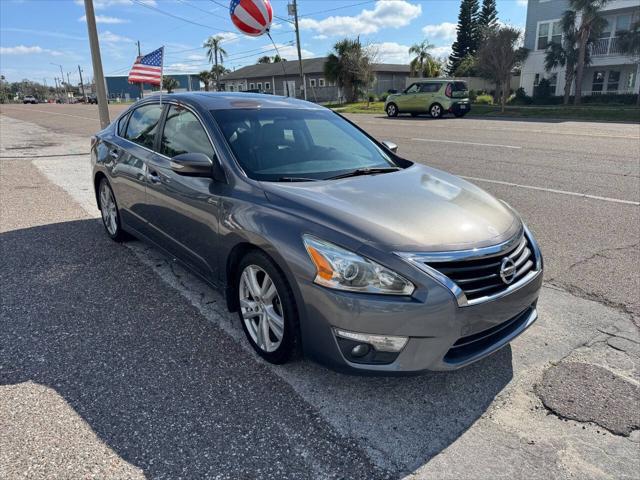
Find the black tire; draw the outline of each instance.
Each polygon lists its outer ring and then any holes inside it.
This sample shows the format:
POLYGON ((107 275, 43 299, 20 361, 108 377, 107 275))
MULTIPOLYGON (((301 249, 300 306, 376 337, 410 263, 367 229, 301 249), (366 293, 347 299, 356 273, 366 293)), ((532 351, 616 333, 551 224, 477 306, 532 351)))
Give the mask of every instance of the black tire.
MULTIPOLYGON (((299 316, 294 296, 289 283, 272 260, 265 254, 257 250, 247 253, 239 264, 237 269, 235 282, 236 294, 239 304, 238 313, 241 325, 250 344, 260 356, 270 363, 275 364, 283 364, 298 356, 300 351, 299 316), (276 298, 273 299, 273 308, 279 307, 281 316, 284 322, 283 334, 279 345, 274 351, 268 351, 259 346, 253 338, 248 329, 243 315, 242 296, 242 275, 246 268, 257 266, 270 277, 276 289, 276 296, 279 301, 276 305, 276 298)), ((270 335, 276 335, 272 331, 268 331, 270 335)))
POLYGON ((444 113, 443 108, 439 103, 433 103, 429 108, 429 114, 430 114, 432 118, 437 119, 442 117, 443 113, 444 113))
POLYGON ((462 113, 463 112, 454 112, 454 116, 458 118, 461 118, 465 116, 466 114, 466 112, 462 113))
POLYGON ((121 242, 125 241, 129 238, 122 228, 119 211, 116 198, 110 185, 106 178, 102 178, 98 187, 98 203, 101 213, 102 222, 108 236, 113 240, 117 242, 121 242), (104 204, 104 199, 103 192, 104 188, 108 191, 113 201, 113 207, 104 204), (112 222, 111 215, 115 215, 115 218, 112 222))
POLYGON ((394 103, 389 103, 386 107, 386 112, 389 118, 390 117, 397 117, 399 112, 397 105, 394 103))

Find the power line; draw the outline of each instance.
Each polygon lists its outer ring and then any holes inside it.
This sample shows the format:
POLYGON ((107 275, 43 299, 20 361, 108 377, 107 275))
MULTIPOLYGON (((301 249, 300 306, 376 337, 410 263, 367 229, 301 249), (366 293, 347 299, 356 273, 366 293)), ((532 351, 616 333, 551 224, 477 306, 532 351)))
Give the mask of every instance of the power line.
POLYGON ((187 23, 205 28, 209 30, 215 30, 222 33, 233 33, 228 31, 212 27, 174 14, 160 9, 150 4, 144 3, 139 0, 130 0, 136 4, 173 18, 183 21, 187 23))
POLYGON ((339 10, 358 6, 373 3, 377 0, 368 0, 356 3, 333 8, 329 9, 321 10, 309 13, 299 14, 299 17, 306 17, 324 13, 326 13, 339 10))

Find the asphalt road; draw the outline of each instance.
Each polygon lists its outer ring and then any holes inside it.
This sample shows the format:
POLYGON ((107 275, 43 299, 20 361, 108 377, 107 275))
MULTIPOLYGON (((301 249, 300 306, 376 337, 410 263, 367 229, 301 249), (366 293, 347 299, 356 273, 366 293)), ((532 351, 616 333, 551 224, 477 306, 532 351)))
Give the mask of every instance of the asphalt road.
POLYGON ((636 478, 638 467, 638 355, 639 279, 640 125, 624 124, 457 119, 391 119, 361 115, 350 117, 377 138, 396 141, 405 157, 462 175, 508 202, 519 211, 537 235, 545 255, 546 279, 540 302, 541 320, 510 347, 462 371, 403 379, 345 377, 303 360, 283 367, 266 366, 246 346, 235 317, 225 314, 221 297, 158 252, 136 241, 122 247, 106 240, 96 219, 87 167, 88 136, 98 128, 96 106, 77 105, 0 106, 0 245, 1 249, 0 386, 0 478, 136 477, 303 478, 491 478, 526 475, 530 478, 636 478), (591 389, 605 396, 628 395, 628 401, 579 406, 572 404, 591 389), (590 368, 566 368, 575 362, 590 368))

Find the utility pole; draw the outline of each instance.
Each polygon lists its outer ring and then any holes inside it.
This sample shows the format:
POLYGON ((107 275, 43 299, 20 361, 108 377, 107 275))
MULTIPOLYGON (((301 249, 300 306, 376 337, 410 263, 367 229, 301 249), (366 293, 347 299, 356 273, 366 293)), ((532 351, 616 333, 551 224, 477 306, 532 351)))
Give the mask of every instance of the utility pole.
MULTIPOLYGON (((140 94, 140 98, 142 99, 144 95, 143 94, 143 83, 139 83, 140 94)), ((140 42, 139 39, 137 42, 138 54, 139 58, 141 55, 141 51, 140 42)))
POLYGON ((92 58, 94 81, 96 86, 98 106, 101 127, 105 128, 110 124, 105 83, 101 59, 100 49, 98 40, 93 0, 84 0, 86 20, 92 58))
POLYGON ((301 55, 300 37, 299 33, 298 20, 297 4, 297 0, 293 0, 293 7, 294 23, 296 38, 299 67, 300 78, 302 83, 304 95, 304 99, 307 100, 307 89, 305 79, 303 72, 303 67, 301 55))
POLYGON ((58 86, 57 77, 54 76, 55 90, 55 96, 57 97, 59 94, 58 90, 58 86))
POLYGON ((84 98, 85 102, 87 101, 87 95, 86 97, 83 81, 82 74, 82 70, 80 66, 81 65, 78 65, 78 69, 80 81, 81 90, 83 98, 84 98))
POLYGON ((67 104, 68 98, 67 91, 65 86, 64 85, 64 74, 62 65, 56 63, 50 62, 50 64, 57 66, 59 66, 61 74, 60 81, 61 88, 63 91, 66 98, 65 104, 66 102, 67 104))

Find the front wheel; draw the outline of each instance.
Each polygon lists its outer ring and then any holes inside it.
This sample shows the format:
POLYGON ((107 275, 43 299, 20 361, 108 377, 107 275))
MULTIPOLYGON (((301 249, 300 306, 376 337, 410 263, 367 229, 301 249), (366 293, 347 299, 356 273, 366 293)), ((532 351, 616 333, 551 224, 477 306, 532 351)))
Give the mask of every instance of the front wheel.
POLYGON ((432 118, 441 118, 443 114, 443 109, 441 105, 436 103, 430 107, 429 112, 432 118))
POLYGON ((118 209, 114 194, 107 179, 102 177, 99 187, 99 198, 101 215, 104 227, 107 233, 112 240, 120 242, 126 239, 126 235, 121 226, 120 218, 118 209))
POLYGON ((389 117, 397 117, 399 112, 397 106, 393 103, 389 103, 386 108, 386 112, 388 116, 389 117))
POLYGON ((269 362, 275 364, 284 364, 297 352, 299 343, 298 315, 292 291, 286 279, 270 258, 260 252, 251 252, 243 258, 239 266, 239 274, 237 284, 237 291, 239 302, 239 314, 243 329, 251 345, 260 356, 269 362))

